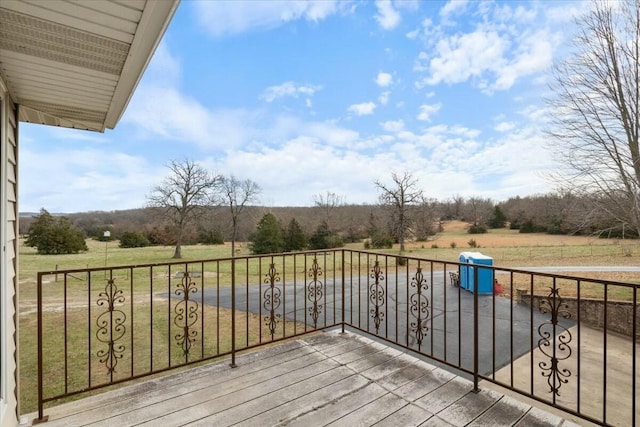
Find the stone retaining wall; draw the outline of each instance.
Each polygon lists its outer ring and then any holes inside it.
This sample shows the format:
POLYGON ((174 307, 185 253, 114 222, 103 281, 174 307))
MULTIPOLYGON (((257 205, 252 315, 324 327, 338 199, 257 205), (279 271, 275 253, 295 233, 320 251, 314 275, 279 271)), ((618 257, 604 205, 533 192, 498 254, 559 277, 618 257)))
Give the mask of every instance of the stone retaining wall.
MULTIPOLYGON (((631 337, 633 334, 633 304, 629 301, 619 301, 607 300, 607 330, 616 332, 631 337)), ((604 300, 587 298, 580 298, 580 320, 596 328, 604 329, 604 300)), ((539 308, 541 300, 548 300, 547 295, 529 295, 527 289, 517 289, 517 296, 518 303, 531 305, 533 299, 534 308, 539 308)), ((567 304, 567 310, 571 315, 570 319, 577 320, 577 312, 578 302, 576 297, 563 297, 562 301, 567 304)), ((640 342, 640 305, 636 305, 636 340, 640 342)))

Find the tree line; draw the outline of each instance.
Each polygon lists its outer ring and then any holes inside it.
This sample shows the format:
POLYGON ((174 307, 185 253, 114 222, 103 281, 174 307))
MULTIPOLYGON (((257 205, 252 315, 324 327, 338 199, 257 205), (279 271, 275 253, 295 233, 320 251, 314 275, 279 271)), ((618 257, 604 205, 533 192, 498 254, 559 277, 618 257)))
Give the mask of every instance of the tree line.
MULTIPOLYGON (((277 207, 245 206, 243 214, 234 218, 228 207, 214 206, 204 209, 201 215, 182 231, 182 244, 220 244, 231 241, 235 234, 235 242, 250 242, 255 253, 261 253, 338 247, 345 243, 362 242, 366 248, 387 248, 400 242, 399 228, 393 208, 379 203, 352 205, 329 192, 329 198, 340 203, 318 204, 308 207, 277 207)), ((570 193, 550 193, 542 195, 514 197, 502 202, 495 202, 488 198, 454 195, 446 200, 427 199, 406 206, 403 239, 410 241, 425 241, 436 238, 443 221, 457 220, 468 222, 468 233, 482 233, 490 229, 508 227, 524 233, 538 232, 554 234, 595 235, 601 237, 638 238, 633 228, 604 216, 593 215, 593 207, 590 200, 570 193)), ((37 216, 21 217, 20 232, 27 237, 27 244, 46 242, 56 236, 54 243, 45 243, 37 249, 42 253, 73 253, 85 250, 84 237, 99 240, 119 240, 122 247, 140 247, 153 245, 174 246, 176 242, 175 226, 158 213, 156 208, 147 207, 133 210, 84 212, 58 216, 43 210, 37 216), (64 236, 69 236, 69 242, 82 242, 71 246, 69 252, 60 252, 60 245, 66 241, 64 236), (110 237, 104 237, 104 231, 109 231, 110 237), (40 235, 47 229, 49 234, 40 235)))

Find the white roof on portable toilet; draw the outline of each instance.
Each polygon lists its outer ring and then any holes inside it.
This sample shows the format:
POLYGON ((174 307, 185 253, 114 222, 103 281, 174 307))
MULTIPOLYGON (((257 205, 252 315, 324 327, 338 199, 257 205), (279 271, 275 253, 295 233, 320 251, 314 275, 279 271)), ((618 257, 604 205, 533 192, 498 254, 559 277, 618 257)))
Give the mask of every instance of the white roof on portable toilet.
POLYGON ((485 255, 480 252, 476 252, 468 251, 466 252, 462 252, 460 253, 460 257, 464 257, 468 259, 492 259, 492 257, 485 255))

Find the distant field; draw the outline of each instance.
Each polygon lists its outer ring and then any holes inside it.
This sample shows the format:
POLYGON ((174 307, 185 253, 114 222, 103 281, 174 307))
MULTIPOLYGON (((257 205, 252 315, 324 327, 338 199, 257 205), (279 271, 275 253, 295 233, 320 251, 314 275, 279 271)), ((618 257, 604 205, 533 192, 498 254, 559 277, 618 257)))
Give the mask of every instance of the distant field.
MULTIPOLYGON (((522 234, 515 230, 502 229, 492 230, 485 234, 470 235, 465 230, 467 223, 452 221, 444 223, 444 232, 425 242, 408 242, 406 255, 444 261, 457 261, 461 251, 478 251, 494 258, 494 265, 508 267, 531 266, 604 265, 640 265, 640 240, 600 239, 592 237, 539 234, 522 234), (474 239, 478 247, 472 248, 468 242, 474 239)), ((65 269, 172 262, 173 246, 124 249, 118 247, 118 242, 105 243, 88 239, 89 252, 71 255, 37 255, 35 249, 26 247, 21 243, 19 261, 19 279, 22 284, 35 283, 37 272, 65 269)), ((195 245, 183 246, 182 252, 184 261, 207 259, 226 258, 231 256, 230 244, 211 246, 195 245)), ((250 251, 246 243, 236 244, 237 255, 249 255, 250 251)), ((363 243, 356 243, 345 246, 350 249, 363 250, 363 243)), ((385 253, 398 253, 397 245, 391 250, 379 250, 385 253)))

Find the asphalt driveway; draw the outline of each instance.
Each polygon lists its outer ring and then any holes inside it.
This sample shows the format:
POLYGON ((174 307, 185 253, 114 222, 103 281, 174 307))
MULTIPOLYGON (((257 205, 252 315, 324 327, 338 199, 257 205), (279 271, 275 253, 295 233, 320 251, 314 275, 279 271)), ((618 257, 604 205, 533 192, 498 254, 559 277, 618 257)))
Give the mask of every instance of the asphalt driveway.
MULTIPOLYGON (((474 295, 466 290, 448 285, 443 273, 434 271, 432 276, 427 277, 428 288, 423 291, 423 301, 427 300, 426 321, 422 322, 424 337, 420 345, 415 333, 416 319, 408 308, 412 296, 417 297, 415 289, 403 274, 386 276, 378 304, 379 326, 376 331, 376 308, 371 299, 371 279, 366 276, 352 278, 350 282, 345 284, 345 307, 344 317, 347 323, 359 329, 373 333, 377 336, 409 346, 431 356, 473 370, 473 343, 474 295)), ((519 304, 505 297, 489 295, 478 295, 479 368, 481 373, 488 374, 495 371, 537 347, 542 333, 559 334, 566 328, 573 326, 574 322, 565 319, 555 331, 549 324, 550 316, 528 306, 519 304)), ((313 317, 313 294, 305 290, 313 283, 276 283, 281 294, 276 305, 276 313, 290 321, 305 323, 311 328, 329 326, 342 320, 342 296, 340 283, 328 279, 318 284, 317 315, 315 323, 313 317)), ((251 312, 265 317, 269 312, 270 289, 266 284, 240 285, 236 289, 236 310, 251 312)), ((198 293, 190 297, 209 305, 231 308, 232 296, 230 286, 218 289, 205 289, 202 298, 198 293)))

